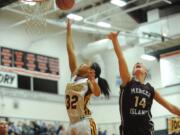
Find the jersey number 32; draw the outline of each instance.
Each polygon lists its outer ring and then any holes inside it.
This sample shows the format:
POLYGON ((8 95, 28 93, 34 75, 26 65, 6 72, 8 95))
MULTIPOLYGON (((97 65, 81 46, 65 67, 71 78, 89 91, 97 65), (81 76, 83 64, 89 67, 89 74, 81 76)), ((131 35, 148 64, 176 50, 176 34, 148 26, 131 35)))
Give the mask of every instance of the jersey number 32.
POLYGON ((76 109, 77 104, 76 104, 78 101, 78 96, 76 95, 71 96, 67 95, 66 96, 66 105, 67 109, 76 109))

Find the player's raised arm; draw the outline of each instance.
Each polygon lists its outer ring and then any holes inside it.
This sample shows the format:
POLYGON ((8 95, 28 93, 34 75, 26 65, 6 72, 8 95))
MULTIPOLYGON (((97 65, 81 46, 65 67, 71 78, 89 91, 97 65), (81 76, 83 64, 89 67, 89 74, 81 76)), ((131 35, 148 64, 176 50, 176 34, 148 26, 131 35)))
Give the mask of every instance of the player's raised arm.
POLYGON ((66 39, 67 43, 67 49, 69 61, 69 65, 71 72, 72 76, 73 75, 77 68, 77 63, 75 54, 74 49, 72 37, 71 22, 68 18, 67 27, 67 35, 66 39))
POLYGON ((131 77, 128 70, 127 64, 124 57, 120 46, 118 40, 117 36, 119 35, 117 33, 113 33, 113 32, 109 34, 108 37, 111 41, 112 40, 113 45, 116 55, 118 59, 119 66, 119 70, 122 81, 122 86, 125 86, 131 79, 131 77))
POLYGON ((173 105, 166 100, 161 96, 159 92, 155 91, 155 95, 154 98, 157 102, 163 106, 172 113, 176 115, 180 116, 180 108, 177 107, 173 105))

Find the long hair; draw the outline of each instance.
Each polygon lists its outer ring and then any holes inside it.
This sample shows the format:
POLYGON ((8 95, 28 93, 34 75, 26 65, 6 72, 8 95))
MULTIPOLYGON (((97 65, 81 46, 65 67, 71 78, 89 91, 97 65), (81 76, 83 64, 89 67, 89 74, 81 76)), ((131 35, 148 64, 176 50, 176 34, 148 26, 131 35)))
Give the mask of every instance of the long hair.
POLYGON ((101 77, 100 78, 101 70, 101 69, 98 63, 92 63, 91 68, 95 70, 95 78, 98 78, 98 84, 100 87, 101 91, 106 98, 109 98, 110 94, 110 90, 109 85, 106 79, 105 79, 101 77))

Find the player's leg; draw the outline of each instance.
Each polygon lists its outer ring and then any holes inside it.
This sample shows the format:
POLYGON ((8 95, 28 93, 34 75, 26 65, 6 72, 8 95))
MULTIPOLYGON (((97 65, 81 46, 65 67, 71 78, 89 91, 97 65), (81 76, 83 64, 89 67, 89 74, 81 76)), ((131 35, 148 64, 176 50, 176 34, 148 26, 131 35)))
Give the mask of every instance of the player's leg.
POLYGON ((87 120, 85 119, 83 120, 82 120, 74 124, 73 125, 71 131, 71 135, 89 135, 88 132, 88 128, 87 128, 89 124, 87 120))
POLYGON ((89 119, 89 121, 91 133, 90 135, 97 135, 97 130, 95 121, 93 119, 89 119))
POLYGON ((153 130, 148 130, 143 128, 129 127, 124 127, 121 125, 120 124, 119 129, 120 135, 154 135, 154 130, 152 129, 153 130))
POLYGON ((66 131, 66 135, 71 135, 71 126, 69 125, 66 131))
POLYGON ((67 130, 66 135, 78 135, 77 131, 76 126, 75 124, 71 124, 71 126, 70 124, 67 130))
POLYGON ((96 125, 93 119, 85 119, 83 120, 82 120, 76 124, 76 128, 78 133, 78 135, 97 135, 96 125))

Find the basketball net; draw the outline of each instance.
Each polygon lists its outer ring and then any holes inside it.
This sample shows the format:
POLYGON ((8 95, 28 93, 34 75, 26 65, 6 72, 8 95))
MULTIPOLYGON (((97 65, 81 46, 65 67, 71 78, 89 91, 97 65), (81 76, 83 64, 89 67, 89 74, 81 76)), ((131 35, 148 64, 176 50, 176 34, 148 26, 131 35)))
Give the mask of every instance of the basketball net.
POLYGON ((52 6, 52 0, 20 0, 21 4, 20 4, 23 11, 25 15, 26 24, 25 26, 25 30, 28 35, 28 36, 30 39, 31 40, 35 40, 39 38, 40 38, 45 35, 46 31, 46 25, 47 27, 46 18, 47 13, 52 6))

